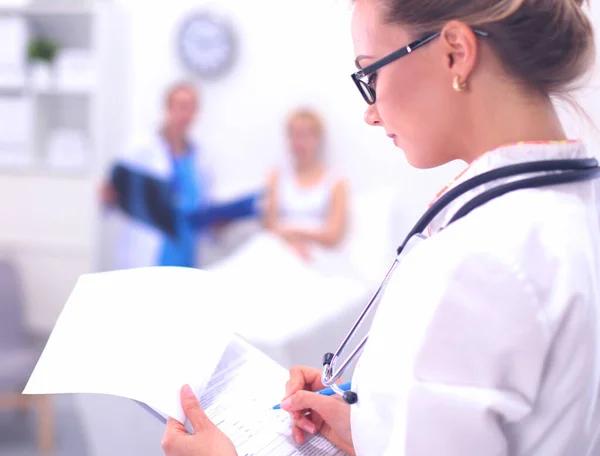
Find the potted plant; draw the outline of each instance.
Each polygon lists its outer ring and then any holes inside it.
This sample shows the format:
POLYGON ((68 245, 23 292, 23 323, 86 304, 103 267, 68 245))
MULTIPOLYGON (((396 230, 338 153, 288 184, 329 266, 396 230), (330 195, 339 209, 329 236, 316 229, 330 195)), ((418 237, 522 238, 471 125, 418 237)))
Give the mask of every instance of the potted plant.
POLYGON ((48 38, 38 37, 29 42, 27 53, 30 64, 30 68, 32 84, 37 88, 45 88, 49 86, 51 81, 52 66, 59 50, 59 46, 57 42, 48 38))

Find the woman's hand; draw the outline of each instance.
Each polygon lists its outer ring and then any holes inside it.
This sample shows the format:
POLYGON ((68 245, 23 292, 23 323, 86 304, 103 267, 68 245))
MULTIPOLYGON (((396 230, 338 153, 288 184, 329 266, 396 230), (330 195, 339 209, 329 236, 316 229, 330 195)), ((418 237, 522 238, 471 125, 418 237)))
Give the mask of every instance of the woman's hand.
POLYGON ((162 448, 167 456, 237 456, 236 450, 230 439, 212 423, 202 409, 196 397, 190 387, 186 384, 181 391, 181 400, 184 411, 196 434, 188 434, 184 426, 176 420, 169 418, 162 442, 162 448))
POLYGON ((275 227, 273 231, 279 236, 286 241, 294 241, 298 240, 298 234, 296 230, 289 227, 280 225, 280 226, 275 227))
POLYGON ((284 226, 279 226, 272 231, 277 235, 299 256, 306 261, 311 261, 310 247, 310 243, 305 240, 301 236, 298 231, 292 228, 284 226))
POLYGON ((322 396, 313 392, 325 388, 321 381, 321 370, 308 367, 293 367, 290 371, 290 378, 286 385, 286 397, 281 404, 281 408, 291 413, 293 421, 292 435, 298 444, 305 441, 305 433, 314 434, 318 432, 343 451, 351 455, 355 454, 352 441, 350 421, 350 405, 346 404, 339 396, 322 396))
POLYGON ((310 249, 308 243, 296 240, 286 240, 286 242, 294 252, 307 262, 311 260, 310 249))

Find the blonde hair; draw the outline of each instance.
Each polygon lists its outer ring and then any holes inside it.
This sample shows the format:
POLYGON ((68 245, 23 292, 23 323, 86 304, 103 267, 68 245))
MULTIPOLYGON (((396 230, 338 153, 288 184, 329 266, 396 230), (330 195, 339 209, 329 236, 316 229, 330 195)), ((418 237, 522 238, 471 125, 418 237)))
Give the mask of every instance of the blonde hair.
POLYGON ((485 40, 494 50, 508 74, 529 88, 540 92, 548 96, 565 94, 572 90, 585 74, 590 70, 595 59, 595 48, 592 24, 583 9, 584 0, 376 0, 382 2, 384 17, 388 23, 407 26, 417 35, 439 31, 448 21, 457 20, 488 33, 490 38, 485 40))
POLYGON ((289 114, 287 120, 286 125, 288 133, 294 122, 298 120, 304 120, 308 121, 312 123, 319 137, 323 137, 324 131, 324 125, 321 116, 315 111, 311 109, 305 108, 301 108, 293 111, 289 114))

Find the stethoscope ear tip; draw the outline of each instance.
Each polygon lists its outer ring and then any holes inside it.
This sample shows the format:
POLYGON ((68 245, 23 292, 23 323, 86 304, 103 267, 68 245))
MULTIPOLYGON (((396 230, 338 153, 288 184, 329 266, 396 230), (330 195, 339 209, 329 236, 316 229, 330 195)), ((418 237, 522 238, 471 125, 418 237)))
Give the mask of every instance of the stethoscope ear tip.
POLYGON ((356 403, 358 398, 356 393, 352 391, 349 390, 344 392, 343 397, 344 401, 348 404, 351 405, 356 403))

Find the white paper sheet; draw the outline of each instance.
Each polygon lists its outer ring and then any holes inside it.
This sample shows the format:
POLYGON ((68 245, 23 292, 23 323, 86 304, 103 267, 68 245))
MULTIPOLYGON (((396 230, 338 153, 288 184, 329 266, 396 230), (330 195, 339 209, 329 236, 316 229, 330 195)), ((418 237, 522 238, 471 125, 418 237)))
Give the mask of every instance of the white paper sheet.
POLYGON ((232 336, 223 313, 223 303, 226 299, 211 279, 211 273, 195 269, 154 267, 84 275, 80 277, 58 320, 41 357, 25 389, 24 394, 91 393, 109 394, 133 399, 144 403, 166 416, 171 416, 184 423, 185 419, 180 402, 180 389, 186 383, 191 385, 197 395, 201 395, 232 336))
POLYGON ((291 435, 291 424, 288 412, 280 410, 272 410, 272 406, 280 402, 285 392, 284 387, 289 375, 287 371, 258 350, 236 337, 227 348, 200 401, 203 408, 211 420, 231 438, 240 456, 281 456, 304 455, 317 456, 340 455, 344 454, 321 436, 315 436, 300 446, 295 443, 291 435))

